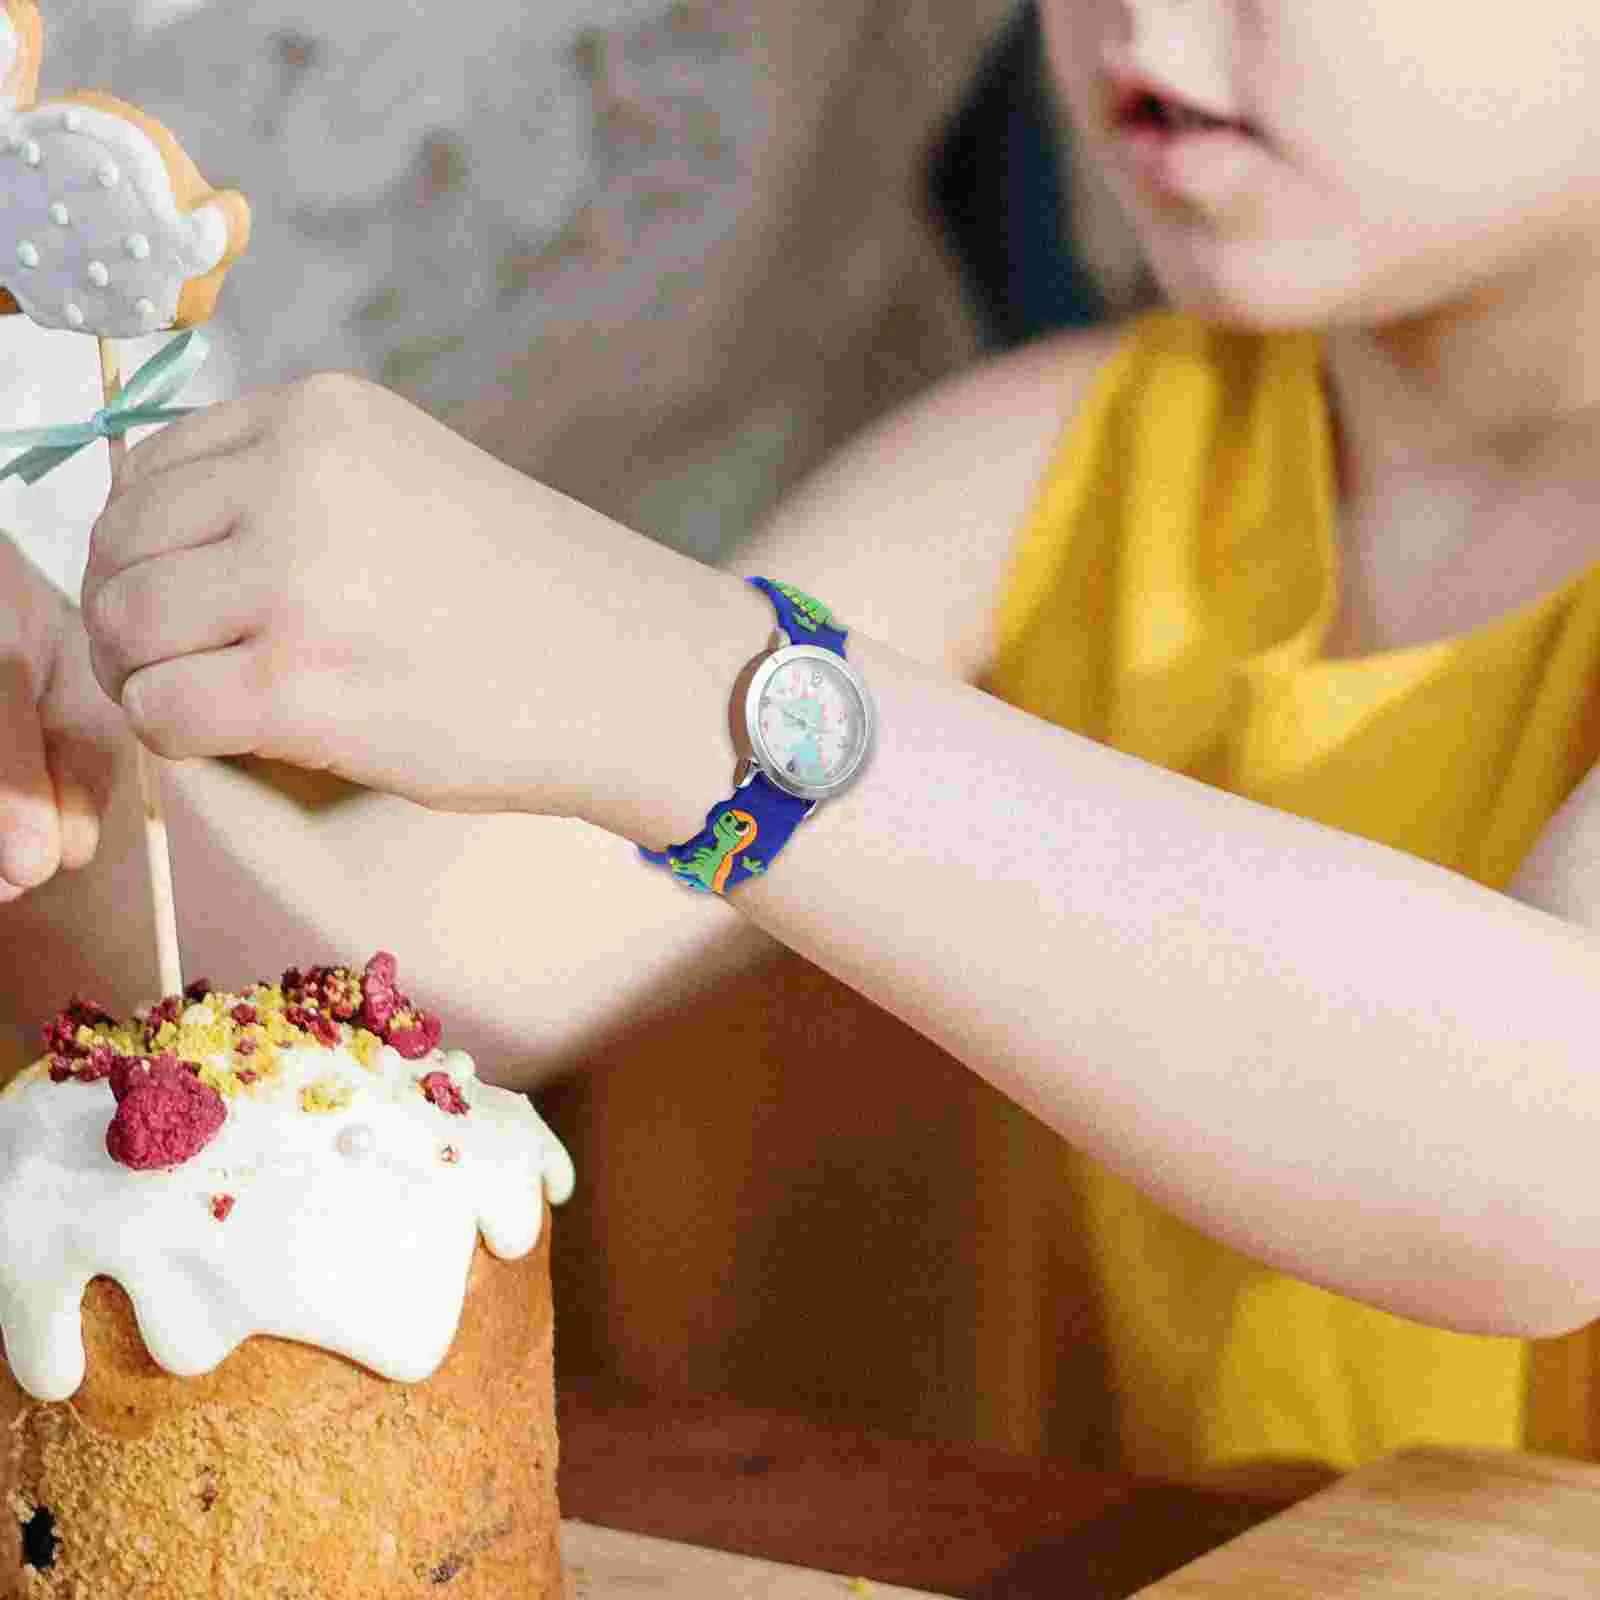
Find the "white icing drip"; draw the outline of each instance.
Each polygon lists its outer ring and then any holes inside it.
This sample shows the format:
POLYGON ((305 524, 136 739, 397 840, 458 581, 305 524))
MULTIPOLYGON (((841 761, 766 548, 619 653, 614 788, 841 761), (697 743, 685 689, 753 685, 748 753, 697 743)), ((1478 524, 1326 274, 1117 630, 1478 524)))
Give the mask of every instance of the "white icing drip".
POLYGON ((135 124, 95 107, 71 106, 75 125, 69 129, 60 106, 20 112, 0 104, 0 141, 14 154, 0 168, 0 280, 32 320, 48 327, 77 326, 104 337, 134 337, 174 324, 184 284, 215 269, 227 251, 228 225, 225 213, 213 202, 186 214, 178 209, 173 182, 157 145, 135 124), (41 245, 42 263, 25 275, 5 267, 23 236, 38 237, 41 221, 63 205, 74 226, 50 231, 41 245), (119 259, 124 263, 115 275, 89 277, 91 263, 119 259), (69 302, 84 312, 83 324, 72 324, 64 313, 69 302), (149 248, 141 255, 129 247, 135 238, 149 248), (154 309, 141 313, 141 301, 154 309))
POLYGON ((312 1045, 281 1050, 279 1070, 228 1101, 228 1118, 212 1142, 182 1167, 134 1172, 111 1160, 103 1141, 116 1104, 108 1083, 51 1082, 45 1061, 26 1069, 0 1096, 0 1328, 18 1384, 41 1401, 63 1401, 77 1390, 86 1370, 79 1303, 91 1277, 109 1275, 129 1293, 146 1346, 157 1363, 179 1376, 207 1373, 251 1334, 269 1334, 333 1350, 399 1382, 425 1380, 443 1360, 459 1324, 469 1263, 480 1230, 489 1249, 504 1259, 520 1258, 538 1242, 544 1197, 560 1204, 575 1185, 570 1157, 524 1096, 478 1082, 470 1058, 457 1051, 407 1062, 386 1046, 369 1072, 345 1049, 312 1045), (471 1105, 467 1115, 449 1115, 426 1100, 417 1084, 423 1073, 446 1070, 471 1105), (331 1079, 352 1091, 349 1103, 335 1113, 302 1110, 300 1089, 331 1079), (211 1204, 224 1193, 236 1201, 224 1221, 214 1217, 211 1204), (446 1142, 460 1154, 454 1163, 440 1157, 446 1142))

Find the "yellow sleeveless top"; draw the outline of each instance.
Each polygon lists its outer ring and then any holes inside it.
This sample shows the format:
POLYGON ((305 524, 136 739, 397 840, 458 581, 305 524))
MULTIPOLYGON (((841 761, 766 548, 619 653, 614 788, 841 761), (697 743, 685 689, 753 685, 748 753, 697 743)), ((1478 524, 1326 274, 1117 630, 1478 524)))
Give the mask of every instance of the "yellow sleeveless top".
MULTIPOLYGON (((1466 635, 1359 659, 1318 660, 1339 597, 1332 442, 1314 334, 1242 334, 1164 312, 1136 319, 1064 437, 1024 526, 999 615, 997 659, 987 687, 1012 704, 1125 752, 1504 887, 1552 814, 1600 754, 1594 694, 1600 679, 1600 566, 1533 604, 1466 635)), ((1104 1458, 1135 1470, 1180 1474, 1261 1457, 1312 1457, 1344 1470, 1411 1441, 1517 1447, 1524 1438, 1528 1345, 1425 1328, 1265 1269, 1189 1228, 1118 1178, 1056 1140, 1054 1229, 1082 1231, 1070 1251, 1077 1277, 1064 1284, 1056 1251, 1052 1311, 1080 1337, 1089 1298, 1112 1399, 1104 1458)), ((1038 1401, 1058 1414, 1075 1401, 1046 1378, 1038 1401)), ((1012 1215, 1010 1226, 1027 1229, 1039 1216, 1012 1215)), ((1057 1361, 1075 1363, 1063 1337, 1057 1361)))

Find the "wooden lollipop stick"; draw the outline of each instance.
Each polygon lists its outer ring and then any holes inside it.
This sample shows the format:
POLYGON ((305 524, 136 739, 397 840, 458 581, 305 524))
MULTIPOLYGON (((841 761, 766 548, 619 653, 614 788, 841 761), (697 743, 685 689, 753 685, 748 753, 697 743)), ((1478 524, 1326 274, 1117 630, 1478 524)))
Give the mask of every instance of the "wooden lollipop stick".
MULTIPOLYGON (((162 996, 181 994, 183 987, 170 850, 157 758, 143 745, 136 743, 137 776, 144 814, 147 863, 154 918, 162 996)), ((121 391, 121 378, 115 346, 110 339, 98 338, 104 403, 109 406, 121 391)), ((126 439, 119 435, 107 439, 113 475, 127 452, 126 439)))

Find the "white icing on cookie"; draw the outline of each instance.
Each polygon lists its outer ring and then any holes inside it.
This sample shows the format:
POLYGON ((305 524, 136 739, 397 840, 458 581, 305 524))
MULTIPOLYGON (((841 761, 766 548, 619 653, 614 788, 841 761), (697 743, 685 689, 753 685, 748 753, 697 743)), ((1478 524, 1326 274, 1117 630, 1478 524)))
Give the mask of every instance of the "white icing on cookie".
POLYGON ((92 1276, 109 1275, 127 1290, 151 1357, 179 1376, 207 1373, 251 1334, 270 1334, 338 1352, 393 1380, 421 1381, 444 1360, 459 1324, 470 1262, 480 1232, 494 1254, 512 1260, 532 1250, 541 1232, 544 1200, 566 1200, 575 1184, 571 1158, 525 1097, 478 1081, 471 1058, 455 1050, 408 1062, 386 1045, 368 1070, 346 1048, 309 1045, 282 1050, 279 1071, 227 1099, 228 1117, 214 1139, 186 1164, 169 1170, 131 1171, 108 1156, 104 1138, 116 1104, 108 1082, 51 1082, 45 1061, 27 1069, 0 1095, 0 1326, 17 1383, 40 1400, 61 1401, 73 1394, 85 1375, 80 1300, 92 1276), (423 1096, 418 1079, 445 1071, 471 1108, 451 1116, 423 1096), (302 1090, 333 1110, 306 1110, 302 1090), (223 1195, 234 1201, 220 1218, 214 1208, 223 1195))
POLYGON ((215 269, 228 250, 228 219, 220 206, 210 203, 186 214, 179 211, 173 183, 156 143, 136 124, 95 107, 57 105, 20 112, 0 106, 0 280, 30 319, 47 327, 74 328, 107 337, 134 337, 174 325, 184 284, 215 269), (26 239, 40 258, 26 263, 18 248, 26 239))

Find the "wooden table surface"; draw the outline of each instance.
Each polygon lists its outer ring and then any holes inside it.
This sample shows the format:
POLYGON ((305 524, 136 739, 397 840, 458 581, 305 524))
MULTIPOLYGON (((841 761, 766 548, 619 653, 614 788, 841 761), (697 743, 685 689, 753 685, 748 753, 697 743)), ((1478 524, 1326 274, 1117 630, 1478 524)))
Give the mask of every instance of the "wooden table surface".
POLYGON ((899 1438, 731 1404, 714 1397, 651 1394, 568 1379, 558 1387, 562 1515, 577 1522, 967 1600, 1121 1600, 1294 1503, 1286 1494, 1211 1492, 971 1446, 899 1438))
POLYGON ((1298 1498, 1203 1490, 936 1441, 901 1439, 733 1405, 712 1397, 662 1396, 568 1381, 559 1390, 565 1542, 577 1600, 632 1596, 821 1600, 908 1592, 970 1600, 1122 1600, 1475 1600, 1494 1593, 1568 1600, 1600 1596, 1600 1465, 1528 1453, 1428 1448, 1405 1449, 1298 1498))
POLYGON ((1143 1592, 1147 1600, 1377 1600, 1470 1600, 1493 1595, 1591 1600, 1600 1593, 1600 1465, 1521 1453, 1411 1448, 1366 1466, 1143 1592))
POLYGON ((941 1597, 847 1574, 821 1572, 618 1531, 567 1519, 561 1524, 565 1600, 759 1600, 905 1600, 947 1600, 941 1597))

